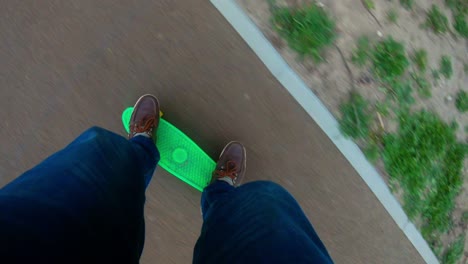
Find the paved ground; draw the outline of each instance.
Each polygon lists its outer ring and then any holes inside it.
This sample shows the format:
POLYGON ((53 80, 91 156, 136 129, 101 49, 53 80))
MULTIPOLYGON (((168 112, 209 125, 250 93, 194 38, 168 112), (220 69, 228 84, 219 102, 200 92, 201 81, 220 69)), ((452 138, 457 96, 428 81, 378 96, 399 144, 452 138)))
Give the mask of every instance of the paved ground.
MULTIPOLYGON (((121 111, 132 104, 142 93, 155 93, 160 99, 167 119, 183 130, 214 158, 226 142, 234 138, 245 143, 248 153, 247 180, 267 179, 278 182, 287 188, 299 201, 337 263, 423 263, 422 259, 360 178, 318 127, 266 70, 256 57, 211 5, 207 0, 133 0, 70 1, 48 0, 31 2, 4 0, 0 12, 0 82, 1 92, 0 132, 0 187, 60 148, 89 126, 98 125, 123 134, 120 118, 121 111)), ((159 169, 147 193, 146 217, 147 235, 142 263, 190 263, 194 244, 198 236, 201 224, 199 205, 200 193, 159 169)))

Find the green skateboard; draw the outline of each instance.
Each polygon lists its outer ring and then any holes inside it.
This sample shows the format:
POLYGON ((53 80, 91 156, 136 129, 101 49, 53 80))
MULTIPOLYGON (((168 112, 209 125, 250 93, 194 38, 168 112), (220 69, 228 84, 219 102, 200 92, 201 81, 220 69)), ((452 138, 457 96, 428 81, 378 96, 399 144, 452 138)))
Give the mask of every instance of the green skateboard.
MULTIPOLYGON (((211 176, 216 164, 200 147, 181 131, 165 120, 161 118, 157 132, 157 146, 161 156, 159 163, 160 166, 178 178, 200 191, 209 183, 211 176)), ((129 126, 131 115, 133 111, 133 107, 128 107, 122 114, 122 121, 126 131, 129 133, 129 126)))

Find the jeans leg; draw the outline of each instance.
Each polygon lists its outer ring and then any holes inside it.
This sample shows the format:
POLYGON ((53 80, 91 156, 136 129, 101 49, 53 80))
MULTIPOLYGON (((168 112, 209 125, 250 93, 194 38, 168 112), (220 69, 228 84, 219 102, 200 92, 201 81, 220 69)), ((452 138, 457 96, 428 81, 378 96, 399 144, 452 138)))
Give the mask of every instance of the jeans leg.
POLYGON ((133 148, 135 148, 137 153, 145 153, 148 155, 143 155, 140 157, 142 160, 142 168, 144 176, 145 182, 145 188, 149 185, 157 165, 160 159, 160 155, 158 150, 157 150, 156 146, 152 140, 146 137, 142 136, 138 136, 129 140, 133 143, 133 148))
POLYGON ((0 244, 7 245, 6 251, 11 257, 43 259, 58 259, 72 255, 81 260, 99 259, 137 262, 143 248, 144 238, 144 226, 143 211, 145 198, 144 191, 151 178, 159 158, 159 154, 153 142, 148 138, 136 137, 130 141, 109 131, 95 127, 86 131, 64 149, 54 154, 35 167, 25 173, 0 190, 0 232, 6 236, 0 236, 0 244), (23 254, 26 249, 32 254, 23 254))
POLYGON ((201 204, 203 219, 205 219, 208 210, 210 206, 214 204, 216 200, 228 194, 228 192, 235 189, 236 188, 232 186, 227 183, 228 182, 222 181, 216 180, 216 181, 206 187, 203 191, 201 199, 201 204))
POLYGON ((215 200, 211 200, 211 189, 205 188, 207 204, 204 209, 204 221, 201 233, 194 250, 193 263, 333 263, 325 247, 295 199, 283 187, 271 182, 260 181, 246 184, 223 192, 220 184, 212 189, 222 191, 214 193, 215 200))

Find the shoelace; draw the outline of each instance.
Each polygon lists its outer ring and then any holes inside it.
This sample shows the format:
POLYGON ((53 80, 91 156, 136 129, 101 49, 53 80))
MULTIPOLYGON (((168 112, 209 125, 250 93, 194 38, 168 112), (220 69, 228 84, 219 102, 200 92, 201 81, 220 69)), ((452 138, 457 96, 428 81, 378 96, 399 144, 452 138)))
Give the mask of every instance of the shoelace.
POLYGON ((146 133, 149 134, 152 130, 156 121, 156 118, 154 117, 150 117, 148 118, 144 118, 140 124, 133 124, 131 127, 132 134, 142 133, 146 133), (143 126, 141 123, 143 123, 144 122, 143 126))
POLYGON ((217 178, 222 178, 227 176, 228 177, 235 181, 238 175, 237 172, 238 167, 236 162, 232 161, 233 160, 228 160, 225 165, 225 167, 223 166, 221 166, 221 168, 217 170, 215 170, 215 174, 217 175, 217 178))

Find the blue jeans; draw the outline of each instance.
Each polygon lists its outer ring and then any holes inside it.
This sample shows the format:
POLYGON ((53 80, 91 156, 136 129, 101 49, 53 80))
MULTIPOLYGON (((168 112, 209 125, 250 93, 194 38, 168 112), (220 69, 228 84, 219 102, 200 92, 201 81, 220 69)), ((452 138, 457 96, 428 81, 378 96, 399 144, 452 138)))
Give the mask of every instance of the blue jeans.
MULTIPOLYGON (((86 131, 64 149, 56 153, 0 190, 0 263, 138 263, 144 244, 144 214, 145 191, 159 160, 159 153, 152 141, 141 135, 130 140, 103 129, 95 127, 86 131)), ((236 189, 224 182, 216 182, 205 189, 202 196, 202 206, 204 222, 202 232, 194 252, 194 263, 265 263, 284 262, 294 263, 316 261, 320 263, 332 262, 326 250, 295 200, 280 186, 267 182, 250 183, 236 189)))
POLYGON ((195 247, 193 263, 309 263, 333 263, 325 247, 295 199, 282 187, 272 182, 262 181, 248 183, 236 188, 223 181, 218 181, 206 187, 202 195, 201 203, 204 222, 200 236, 195 247))

